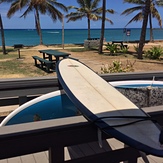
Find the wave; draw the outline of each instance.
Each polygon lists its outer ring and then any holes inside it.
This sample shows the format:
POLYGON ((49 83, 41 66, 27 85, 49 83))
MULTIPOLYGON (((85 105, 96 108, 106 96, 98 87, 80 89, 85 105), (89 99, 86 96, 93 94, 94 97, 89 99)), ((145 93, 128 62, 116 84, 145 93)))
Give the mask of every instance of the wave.
POLYGON ((49 33, 61 33, 57 31, 53 31, 55 32, 46 32, 49 33))

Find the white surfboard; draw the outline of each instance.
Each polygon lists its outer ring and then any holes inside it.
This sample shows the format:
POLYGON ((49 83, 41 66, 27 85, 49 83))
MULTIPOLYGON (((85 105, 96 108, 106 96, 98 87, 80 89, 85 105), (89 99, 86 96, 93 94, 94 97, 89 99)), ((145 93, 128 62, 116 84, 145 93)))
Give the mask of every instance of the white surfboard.
POLYGON ((72 116, 76 116, 78 114, 78 110, 67 96, 63 90, 58 90, 60 91, 56 91, 43 95, 32 100, 27 102, 16 109, 5 118, 0 124, 0 126, 4 126, 17 124, 26 123, 43 120, 48 120, 52 119, 68 117, 72 116))
POLYGON ((60 83, 68 96, 84 116, 90 121, 94 123, 103 131, 128 145, 146 153, 158 156, 163 156, 163 148, 160 142, 160 137, 161 131, 159 128, 158 124, 151 121, 149 116, 145 113, 118 91, 104 80, 98 75, 86 66, 80 62, 72 59, 62 59, 57 65, 56 70, 60 83))
POLYGON ((147 87, 151 87, 156 88, 156 87, 161 88, 163 88, 163 81, 147 80, 130 80, 126 81, 117 81, 109 82, 111 85, 117 88, 139 88, 143 87, 143 88, 147 87))

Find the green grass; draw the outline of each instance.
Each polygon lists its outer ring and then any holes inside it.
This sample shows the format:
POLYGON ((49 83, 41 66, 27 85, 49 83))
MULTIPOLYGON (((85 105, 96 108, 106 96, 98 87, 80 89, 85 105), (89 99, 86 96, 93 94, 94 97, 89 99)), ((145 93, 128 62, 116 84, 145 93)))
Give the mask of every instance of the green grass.
POLYGON ((11 59, 11 57, 9 58, 12 60, 1 61, 0 64, 0 74, 21 74, 27 76, 35 76, 36 74, 40 75, 44 75, 45 73, 45 72, 38 68, 35 69, 34 65, 31 63, 32 64, 28 63, 25 63, 21 61, 23 60, 11 59))
POLYGON ((26 66, 27 65, 23 63, 19 61, 18 62, 15 58, 15 60, 9 60, 2 62, 0 62, 0 69, 1 67, 0 71, 1 73, 8 74, 14 74, 18 73, 22 74, 27 73, 26 69, 24 69, 22 68, 26 66))
POLYGON ((5 54, 0 54, 0 59, 11 59, 19 57, 17 56, 19 55, 13 54, 7 54, 3 55, 5 54))
MULTIPOLYGON (((9 52, 16 51, 16 49, 10 48, 6 48, 6 52, 9 52)), ((0 52, 3 52, 2 48, 0 48, 0 52)))

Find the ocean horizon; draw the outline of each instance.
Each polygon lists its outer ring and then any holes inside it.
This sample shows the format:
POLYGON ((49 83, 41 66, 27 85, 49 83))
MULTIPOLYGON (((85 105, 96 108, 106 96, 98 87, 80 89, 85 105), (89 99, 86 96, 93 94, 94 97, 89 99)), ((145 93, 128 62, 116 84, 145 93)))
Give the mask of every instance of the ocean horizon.
MULTIPOLYGON (((8 46, 12 46, 15 44, 22 44, 25 46, 35 46, 40 44, 39 36, 38 35, 36 29, 4 29, 5 39, 5 45, 8 46)), ((108 28, 110 29, 105 29, 105 39, 107 42, 112 41, 132 41, 139 40, 140 38, 141 28, 127 28, 125 32, 123 28, 108 28), (129 34, 131 35, 126 35, 129 34)), ((85 39, 86 41, 88 36, 87 37, 88 30, 86 29, 64 29, 64 44, 83 44, 85 39)), ((43 44, 48 45, 62 44, 62 29, 42 29, 43 40, 43 44)), ((153 29, 154 36, 154 40, 163 40, 163 29, 157 28, 159 29, 153 29)), ((91 38, 100 38, 101 33, 101 29, 91 29, 91 38)), ((146 38, 147 41, 150 37, 149 33, 150 33, 149 29, 147 29, 146 38)), ((0 40, 0 46, 2 46, 1 39, 0 40)))

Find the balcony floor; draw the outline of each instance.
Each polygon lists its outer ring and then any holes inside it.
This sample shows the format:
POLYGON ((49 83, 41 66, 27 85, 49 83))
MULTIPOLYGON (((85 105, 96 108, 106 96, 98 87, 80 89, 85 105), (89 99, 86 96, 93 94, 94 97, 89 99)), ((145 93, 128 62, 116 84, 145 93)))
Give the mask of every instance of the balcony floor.
MULTIPOLYGON (((118 148, 123 148, 124 144, 117 140, 113 138, 105 141, 103 141, 103 148, 100 148, 98 144, 98 142, 93 142, 85 144, 81 144, 76 146, 66 147, 65 150, 65 160, 75 159, 78 158, 82 157, 96 154, 104 152, 111 150, 120 149, 118 148)), ((48 151, 43 151, 45 152, 42 152, 26 155, 18 157, 11 158, 2 160, 0 160, 0 163, 48 163, 48 151)), ((148 157, 150 163, 163 163, 163 158, 157 157, 150 155, 148 157)), ((143 159, 139 157, 138 162, 139 163, 144 163, 143 159)))

